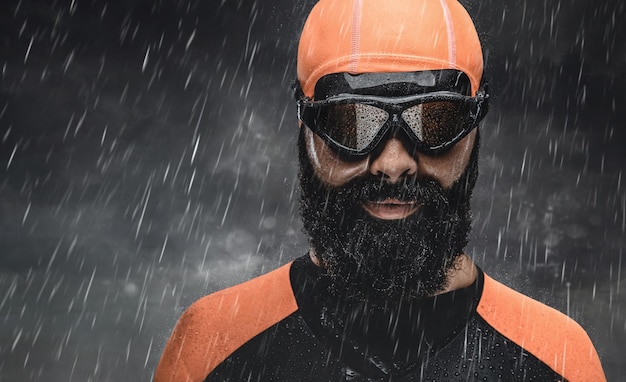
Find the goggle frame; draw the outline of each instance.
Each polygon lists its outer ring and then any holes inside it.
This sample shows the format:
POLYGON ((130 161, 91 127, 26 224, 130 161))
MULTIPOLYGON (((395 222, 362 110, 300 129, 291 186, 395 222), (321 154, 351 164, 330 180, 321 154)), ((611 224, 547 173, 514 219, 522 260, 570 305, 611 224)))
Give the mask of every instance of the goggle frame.
POLYGON ((400 129, 407 135, 417 151, 433 156, 439 155, 448 150, 473 130, 484 117, 488 110, 488 95, 484 88, 480 88, 474 97, 448 91, 440 91, 396 97, 391 97, 371 95, 343 94, 332 96, 324 100, 314 101, 300 93, 297 99, 297 111, 298 119, 320 137, 331 147, 340 152, 349 156, 358 157, 369 155, 390 132, 394 134, 400 129), (325 107, 345 104, 362 104, 376 107, 387 112, 390 116, 381 126, 370 144, 362 149, 347 147, 336 140, 315 123, 315 112, 325 107), (422 141, 408 124, 401 116, 402 112, 415 105, 442 101, 450 101, 469 106, 469 114, 464 118, 463 126, 455 136, 438 145, 432 146, 422 141))

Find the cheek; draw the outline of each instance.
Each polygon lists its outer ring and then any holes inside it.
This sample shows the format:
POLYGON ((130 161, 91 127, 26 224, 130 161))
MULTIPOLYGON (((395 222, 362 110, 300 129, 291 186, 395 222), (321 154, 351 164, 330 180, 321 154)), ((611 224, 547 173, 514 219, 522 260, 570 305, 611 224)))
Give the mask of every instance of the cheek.
POLYGON ((340 186, 354 178, 362 175, 367 172, 368 163, 367 159, 354 162, 348 162, 340 160, 329 148, 323 140, 306 127, 301 127, 306 129, 305 133, 305 137, 308 155, 316 175, 325 183, 332 186, 340 186))
POLYGON ((421 172, 437 179, 444 188, 450 188, 455 181, 461 176, 468 164, 474 144, 477 129, 474 130, 447 152, 441 156, 431 157, 418 154, 419 158, 418 162, 421 172))

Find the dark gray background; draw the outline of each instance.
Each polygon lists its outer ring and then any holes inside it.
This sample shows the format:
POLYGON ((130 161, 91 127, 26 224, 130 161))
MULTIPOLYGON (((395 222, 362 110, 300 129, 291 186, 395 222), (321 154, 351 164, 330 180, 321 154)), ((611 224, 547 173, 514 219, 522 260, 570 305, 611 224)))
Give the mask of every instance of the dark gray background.
MULTIPOLYGON (((111 2, 92 0, 8 0, 0 8, 0 381, 112 381, 149 380, 171 329, 183 309, 202 295, 260 274, 305 253, 306 245, 298 218, 295 144, 298 130, 289 86, 295 77, 295 55, 299 30, 313 1, 143 0, 111 2)), ((489 274, 569 314, 589 329, 610 381, 625 381, 626 325, 626 263, 623 257, 626 227, 625 128, 626 45, 623 2, 619 0, 548 2, 514 0, 464 1, 475 20, 484 42, 493 106, 482 127, 481 174, 474 198, 475 228, 468 251, 489 274)))

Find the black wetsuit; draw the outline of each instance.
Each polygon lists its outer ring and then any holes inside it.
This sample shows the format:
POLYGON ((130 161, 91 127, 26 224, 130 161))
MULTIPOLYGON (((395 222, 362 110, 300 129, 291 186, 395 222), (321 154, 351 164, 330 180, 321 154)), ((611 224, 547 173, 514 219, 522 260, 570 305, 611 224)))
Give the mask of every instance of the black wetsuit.
MULTIPOLYGON (((480 271, 476 282, 467 288, 397 306, 373 309, 366 303, 350 302, 328 290, 329 279, 305 256, 296 260, 276 279, 289 277, 288 283, 250 285, 248 290, 212 299, 210 312, 194 313, 193 320, 181 319, 179 326, 184 327, 173 334, 157 375, 182 375, 177 364, 186 351, 177 335, 187 335, 186 341, 193 342, 190 325, 197 330, 211 330, 211 321, 202 326, 203 319, 217 321, 216 310, 225 314, 230 322, 217 325, 221 334, 205 337, 207 355, 205 381, 406 381, 532 381, 605 380, 595 349, 582 329, 567 317, 488 278, 480 271), (247 332, 246 338, 237 338, 238 316, 245 315, 249 321, 256 315, 240 311, 253 306, 264 306, 257 319, 265 322, 263 330, 249 329, 243 321, 242 332, 247 332), (256 301, 281 286, 290 287, 295 305, 285 305, 285 298, 276 300, 274 312, 269 299, 266 306, 256 301), (554 333, 553 343, 546 343, 546 337, 564 325, 571 328, 567 334, 554 333), (253 293, 259 293, 250 303, 238 300, 253 293), (221 307, 236 300, 237 308, 226 311, 221 307), (282 310, 283 314, 268 320, 262 317, 282 310), (233 332, 223 336, 224 327, 233 332), (563 343, 568 343, 569 348, 561 350, 563 343)), ((189 362, 182 361, 185 370, 205 361, 194 358, 204 347, 197 343, 189 362)), ((199 305, 208 303, 200 299, 199 305)))

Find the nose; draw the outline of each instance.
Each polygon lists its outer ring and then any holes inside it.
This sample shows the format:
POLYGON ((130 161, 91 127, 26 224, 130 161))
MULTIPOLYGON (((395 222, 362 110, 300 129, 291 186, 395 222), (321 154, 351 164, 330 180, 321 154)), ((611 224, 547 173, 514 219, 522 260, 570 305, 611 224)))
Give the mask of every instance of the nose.
POLYGON ((408 176, 415 175, 418 170, 418 164, 416 158, 408 152, 401 140, 396 137, 392 137, 385 142, 382 150, 376 155, 370 158, 369 170, 371 174, 384 178, 388 183, 396 183, 401 179, 408 176))

